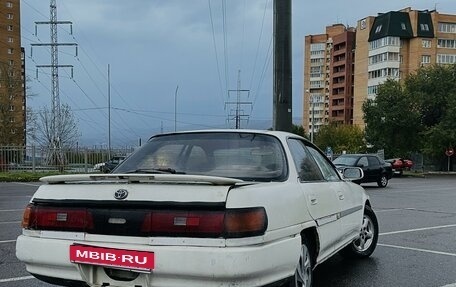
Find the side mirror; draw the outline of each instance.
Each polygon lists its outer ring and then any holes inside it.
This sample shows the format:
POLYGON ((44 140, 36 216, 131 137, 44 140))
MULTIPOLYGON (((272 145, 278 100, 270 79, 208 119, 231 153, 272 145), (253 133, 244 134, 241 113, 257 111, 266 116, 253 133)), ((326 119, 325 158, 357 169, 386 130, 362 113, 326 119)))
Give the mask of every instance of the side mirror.
POLYGON ((353 181, 354 180, 358 180, 363 178, 364 177, 364 173, 362 169, 358 167, 345 167, 344 169, 343 167, 342 174, 344 179, 353 181))

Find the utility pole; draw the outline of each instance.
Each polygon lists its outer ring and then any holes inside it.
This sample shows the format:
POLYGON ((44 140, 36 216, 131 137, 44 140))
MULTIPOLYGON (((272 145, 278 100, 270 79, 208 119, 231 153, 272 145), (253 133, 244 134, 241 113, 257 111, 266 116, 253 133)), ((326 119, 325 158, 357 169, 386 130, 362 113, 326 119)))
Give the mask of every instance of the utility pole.
POLYGON ((108 87, 108 160, 111 159, 111 95, 110 72, 110 66, 108 63, 107 69, 108 85, 107 89, 108 87))
POLYGON ((250 94, 250 90, 241 89, 241 82, 240 75, 241 71, 239 69, 238 72, 238 76, 237 89, 235 90, 228 90, 229 95, 234 92, 236 93, 236 101, 232 102, 225 102, 225 107, 228 105, 232 106, 235 105, 234 114, 232 114, 231 111, 228 119, 229 121, 234 119, 235 123, 235 128, 240 130, 241 126, 241 120, 246 119, 248 120, 249 114, 244 114, 244 109, 243 111, 242 106, 252 106, 252 102, 245 102, 241 101, 241 93, 245 93, 250 94))
POLYGON ((291 131, 292 127, 292 37, 291 28, 292 18, 291 13, 292 7, 291 0, 274 0, 274 64, 273 97, 273 130, 291 131))
POLYGON ((59 87, 59 77, 58 72, 61 67, 73 68, 73 65, 58 65, 58 46, 76 46, 76 56, 77 54, 77 43, 58 43, 57 29, 59 24, 70 24, 70 33, 72 33, 72 22, 68 21, 57 21, 57 7, 56 0, 50 0, 50 21, 35 22, 35 35, 37 35, 37 25, 42 24, 50 25, 50 43, 45 43, 31 44, 31 46, 49 46, 51 50, 51 65, 36 65, 37 68, 51 68, 51 111, 52 115, 51 128, 51 136, 52 138, 50 144, 56 154, 53 154, 52 158, 58 162, 62 162, 62 155, 59 151, 61 147, 60 132, 61 125, 59 87))

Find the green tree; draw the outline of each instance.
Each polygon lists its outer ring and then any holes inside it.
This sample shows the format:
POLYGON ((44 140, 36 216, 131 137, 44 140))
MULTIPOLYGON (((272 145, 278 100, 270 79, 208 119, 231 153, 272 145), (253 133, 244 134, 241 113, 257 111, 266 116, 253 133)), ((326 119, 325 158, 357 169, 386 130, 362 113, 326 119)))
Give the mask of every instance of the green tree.
POLYGON ((411 152, 417 151, 420 147, 420 139, 419 134, 422 130, 422 126, 420 123, 420 115, 417 109, 412 96, 399 82, 390 79, 379 86, 377 95, 375 99, 368 99, 363 106, 365 126, 366 141, 376 149, 385 149, 385 157, 406 157, 411 152))
POLYGON ((331 147, 334 153, 339 154, 345 151, 351 153, 355 153, 364 152, 365 148, 364 135, 362 130, 358 126, 350 125, 344 125, 338 124, 333 122, 328 125, 322 126, 319 130, 315 137, 315 143, 320 149, 325 150, 327 147, 331 147))
POLYGON ((303 137, 308 138, 303 127, 301 126, 303 125, 294 125, 293 123, 292 127, 292 131, 291 132, 295 134, 299 135, 303 137))
POLYGON ((436 159, 444 156, 444 151, 449 147, 456 148, 456 65, 432 65, 434 66, 423 67, 406 77, 403 82, 389 80, 379 86, 377 97, 373 100, 368 100, 363 104, 364 118, 366 125, 366 140, 378 149, 383 148, 387 157, 400 156, 407 156, 410 152, 419 151, 436 159))
POLYGON ((407 78, 405 84, 407 91, 412 97, 415 104, 415 108, 419 113, 420 117, 419 120, 423 127, 423 131, 420 135, 422 139, 421 151, 432 156, 442 156, 446 148, 456 146, 456 65, 443 66, 439 65, 435 65, 421 69, 407 78))

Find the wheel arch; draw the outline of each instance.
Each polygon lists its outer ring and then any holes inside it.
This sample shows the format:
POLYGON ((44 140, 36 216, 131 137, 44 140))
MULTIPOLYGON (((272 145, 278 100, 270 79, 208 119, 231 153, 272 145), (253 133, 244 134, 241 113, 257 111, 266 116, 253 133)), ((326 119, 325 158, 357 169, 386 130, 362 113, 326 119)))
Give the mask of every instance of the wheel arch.
POLYGON ((301 231, 301 237, 305 237, 307 240, 310 246, 308 246, 309 249, 311 254, 312 260, 312 266, 316 266, 316 260, 318 256, 320 247, 319 240, 319 236, 316 227, 310 227, 301 231))

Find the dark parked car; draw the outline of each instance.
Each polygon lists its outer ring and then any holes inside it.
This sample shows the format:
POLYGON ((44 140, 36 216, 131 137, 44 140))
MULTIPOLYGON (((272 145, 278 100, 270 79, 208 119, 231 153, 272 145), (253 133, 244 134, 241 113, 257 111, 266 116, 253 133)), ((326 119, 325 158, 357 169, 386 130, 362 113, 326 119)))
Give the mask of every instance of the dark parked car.
POLYGON ((391 164, 386 162, 378 157, 377 155, 371 154, 344 154, 335 159, 333 162, 339 169, 343 169, 345 167, 358 167, 363 168, 364 176, 358 183, 376 182, 379 187, 386 187, 388 183, 389 179, 391 179, 393 173, 391 164))
POLYGON ((125 156, 114 156, 103 165, 101 167, 101 171, 105 173, 109 173, 110 172, 126 158, 125 156))

